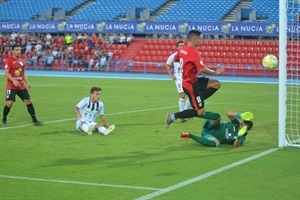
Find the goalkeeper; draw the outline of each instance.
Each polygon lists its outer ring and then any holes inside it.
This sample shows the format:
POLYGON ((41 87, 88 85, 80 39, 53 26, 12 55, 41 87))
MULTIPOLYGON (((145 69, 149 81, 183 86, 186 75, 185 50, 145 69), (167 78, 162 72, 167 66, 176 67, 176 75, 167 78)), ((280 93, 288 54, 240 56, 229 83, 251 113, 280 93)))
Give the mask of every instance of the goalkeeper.
POLYGON ((221 144, 231 144, 235 147, 239 147, 242 146, 246 139, 247 134, 252 128, 253 124, 252 120, 254 116, 252 112, 246 112, 241 114, 234 111, 227 111, 226 115, 229 119, 229 121, 221 121, 221 117, 219 113, 215 113, 219 115, 219 119, 215 120, 211 120, 207 119, 203 125, 203 129, 200 136, 193 135, 187 132, 181 132, 181 138, 186 138, 186 142, 190 138, 201 144, 205 146, 217 147, 221 144))

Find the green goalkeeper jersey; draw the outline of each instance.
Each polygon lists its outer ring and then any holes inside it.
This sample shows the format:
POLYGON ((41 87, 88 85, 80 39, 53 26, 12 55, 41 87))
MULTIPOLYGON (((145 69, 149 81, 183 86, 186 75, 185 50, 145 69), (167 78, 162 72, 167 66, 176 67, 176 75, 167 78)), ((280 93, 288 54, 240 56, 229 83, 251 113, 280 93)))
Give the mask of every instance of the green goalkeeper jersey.
MULTIPOLYGON (((215 137, 219 140, 221 144, 233 144, 235 140, 235 138, 238 134, 241 122, 237 119, 233 119, 235 120, 227 121, 221 121, 219 124, 215 125, 211 125, 208 119, 203 126, 203 129, 201 135, 203 136, 209 134, 215 137)), ((240 138, 241 145, 242 144, 243 144, 246 138, 245 136, 248 134, 246 134, 240 138)))

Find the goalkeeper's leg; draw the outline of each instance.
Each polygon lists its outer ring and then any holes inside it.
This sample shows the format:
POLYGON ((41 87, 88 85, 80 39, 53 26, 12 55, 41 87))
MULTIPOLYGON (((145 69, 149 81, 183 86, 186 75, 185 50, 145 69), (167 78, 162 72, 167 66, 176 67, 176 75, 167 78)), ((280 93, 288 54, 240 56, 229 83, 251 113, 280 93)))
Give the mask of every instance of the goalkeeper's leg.
POLYGON ((220 146, 220 143, 218 139, 211 135, 210 134, 206 134, 202 136, 198 136, 191 134, 190 133, 189 138, 190 138, 199 143, 205 146, 216 147, 220 146))

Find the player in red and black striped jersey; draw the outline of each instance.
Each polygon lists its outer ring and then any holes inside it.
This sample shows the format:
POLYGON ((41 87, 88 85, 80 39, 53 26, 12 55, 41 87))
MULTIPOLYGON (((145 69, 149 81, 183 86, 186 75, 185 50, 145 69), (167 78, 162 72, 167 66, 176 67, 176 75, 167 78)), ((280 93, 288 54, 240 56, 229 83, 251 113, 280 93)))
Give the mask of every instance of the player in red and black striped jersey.
POLYGON ((5 75, 7 79, 6 90, 6 104, 3 109, 2 125, 5 126, 7 125, 7 117, 13 104, 15 100, 16 94, 26 105, 28 111, 32 119, 33 125, 38 126, 44 125, 44 123, 37 120, 34 107, 30 99, 29 93, 26 87, 31 88, 31 85, 26 76, 25 71, 25 62, 21 58, 21 48, 19 44, 14 44, 12 47, 12 56, 8 58, 5 64, 5 75))
POLYGON ((203 73, 207 75, 218 75, 224 72, 224 67, 220 67, 215 70, 212 70, 204 66, 204 64, 201 58, 200 53, 195 49, 200 45, 201 41, 201 32, 196 30, 192 30, 187 34, 188 44, 182 47, 175 56, 174 60, 180 62, 182 69, 182 83, 183 89, 185 93, 189 98, 191 105, 194 109, 187 109, 177 113, 167 112, 167 118, 165 124, 167 128, 174 120, 179 118, 183 119, 195 117, 199 117, 207 119, 217 120, 219 116, 215 113, 205 111, 204 106, 204 100, 214 94, 220 87, 219 81, 209 78, 203 77, 198 77, 199 73, 203 73))

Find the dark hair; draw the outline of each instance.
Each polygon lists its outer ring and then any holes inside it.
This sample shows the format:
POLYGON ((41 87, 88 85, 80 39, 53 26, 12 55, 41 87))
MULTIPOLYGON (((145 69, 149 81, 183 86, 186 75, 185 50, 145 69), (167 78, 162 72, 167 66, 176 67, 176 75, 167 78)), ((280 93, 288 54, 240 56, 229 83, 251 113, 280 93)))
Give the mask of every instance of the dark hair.
POLYGON ((251 130, 253 126, 253 122, 251 121, 244 121, 244 123, 245 123, 247 127, 247 131, 251 130))
POLYGON ((12 49, 13 50, 16 48, 21 47, 20 44, 16 43, 17 44, 13 44, 12 49))
POLYGON ((90 94, 92 94, 96 91, 101 91, 101 88, 99 87, 92 87, 90 91, 90 94))
POLYGON ((184 44, 184 41, 181 40, 176 43, 176 47, 180 46, 178 45, 182 43, 184 44))
POLYGON ((193 30, 189 31, 189 32, 187 36, 187 39, 190 40, 195 37, 198 36, 202 35, 201 34, 201 32, 197 30, 193 30))

